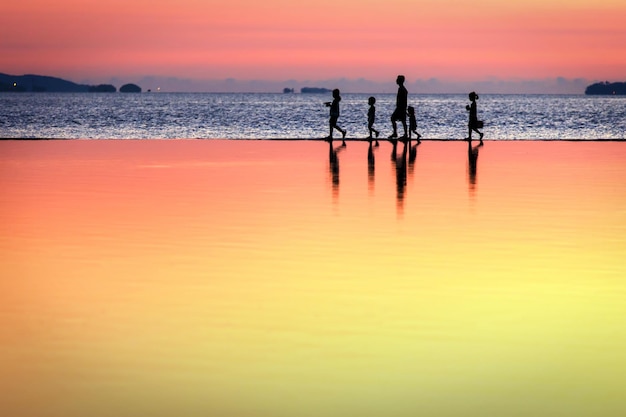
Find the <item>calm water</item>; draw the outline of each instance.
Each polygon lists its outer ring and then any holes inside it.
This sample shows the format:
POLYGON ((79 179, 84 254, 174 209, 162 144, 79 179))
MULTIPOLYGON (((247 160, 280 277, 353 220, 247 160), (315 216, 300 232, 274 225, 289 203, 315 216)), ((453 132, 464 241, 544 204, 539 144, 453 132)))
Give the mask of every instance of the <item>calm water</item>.
MULTIPOLYGON (((0 138, 232 138, 320 138, 327 135, 328 110, 322 103, 331 100, 331 94, 183 94, 147 93, 138 95, 128 94, 74 94, 30 93, 30 94, 0 94, 0 138)), ((626 97, 610 97, 513 95, 482 95, 478 102, 479 118, 485 121, 486 138, 503 140, 522 139, 626 139, 626 97)), ((466 95, 410 95, 409 104, 417 108, 418 129, 426 138, 447 139, 460 139, 467 135, 467 113, 464 106, 469 103, 466 95)), ((340 124, 348 130, 348 137, 359 138, 367 136, 367 94, 343 94, 340 124)), ((385 137, 391 133, 389 118, 395 104, 395 95, 377 94, 377 126, 385 137)))
POLYGON ((385 143, 370 149, 364 142, 352 142, 345 148, 309 141, 94 140, 90 141, 0 141, 0 415, 13 416, 417 416, 614 416, 626 414, 626 354, 626 142, 491 142, 474 150, 462 142, 424 142, 414 150, 385 143))

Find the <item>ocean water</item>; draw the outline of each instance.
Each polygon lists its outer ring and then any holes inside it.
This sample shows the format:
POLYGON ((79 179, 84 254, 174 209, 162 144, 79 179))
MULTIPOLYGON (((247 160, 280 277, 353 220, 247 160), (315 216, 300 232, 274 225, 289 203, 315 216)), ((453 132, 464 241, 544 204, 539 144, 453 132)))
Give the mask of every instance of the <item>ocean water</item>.
MULTIPOLYGON (((0 138, 84 138, 107 139, 199 138, 247 139, 322 138, 328 134, 328 109, 322 103, 331 100, 331 94, 208 94, 204 93, 80 94, 26 93, 0 95, 0 138)), ((479 118, 485 121, 485 138, 499 140, 620 140, 626 138, 626 97, 557 96, 553 95, 485 95, 478 100, 479 118)), ((418 130, 425 138, 446 140, 464 138, 467 134, 467 114, 465 107, 469 102, 466 95, 409 95, 409 104, 416 108, 418 130)), ((348 138, 364 138, 367 134, 367 94, 343 94, 339 124, 348 131, 348 138)), ((386 138, 391 132, 389 118, 395 104, 395 94, 377 94, 377 128, 386 138)))
POLYGON ((264 417, 427 416, 593 417, 626 415, 626 164, 626 141, 492 141, 483 146, 455 141, 429 141, 407 149, 403 144, 350 142, 345 146, 317 141, 157 140, 0 141, 0 415, 21 417, 204 416, 264 417))

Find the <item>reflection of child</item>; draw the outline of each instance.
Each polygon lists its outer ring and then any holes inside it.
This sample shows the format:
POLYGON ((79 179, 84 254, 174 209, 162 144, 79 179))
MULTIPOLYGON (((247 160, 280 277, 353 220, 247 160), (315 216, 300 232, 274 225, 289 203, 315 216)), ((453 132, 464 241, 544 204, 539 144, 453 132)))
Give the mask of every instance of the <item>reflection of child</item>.
POLYGON ((471 105, 467 105, 465 109, 469 111, 468 136, 467 140, 471 141, 472 137, 472 131, 477 132, 480 136, 480 144, 483 144, 482 137, 483 139, 484 134, 477 129, 482 127, 482 122, 478 120, 477 115, 477 107, 476 100, 480 97, 474 92, 469 93, 469 98, 471 102, 471 105))
MULTIPOLYGON (((373 131, 377 139, 379 136, 379 131, 373 128, 373 127, 375 120, 375 114, 376 110, 374 105, 376 101, 375 97, 371 96, 373 97, 369 97, 368 101, 369 107, 370 105, 368 112, 368 126, 369 134, 368 139, 372 139, 372 133, 373 131)), ((378 146, 379 144, 377 140, 376 141, 376 145, 378 146)))
POLYGON ((417 126, 416 121, 415 110, 413 106, 408 106, 407 111, 407 113, 409 117, 409 141, 411 138, 411 133, 414 133, 416 135, 417 143, 421 143, 420 139, 421 135, 416 131, 417 126))
MULTIPOLYGON (((325 105, 330 108, 329 130, 329 136, 325 139, 332 141, 333 137, 333 129, 336 129, 342 133, 342 139, 346 139, 345 138, 347 131, 341 128, 337 125, 337 121, 340 115, 339 104, 341 100, 340 93, 340 89, 334 89, 332 93, 333 97, 333 102, 326 102, 325 105)), ((343 145, 345 145, 345 140, 343 140, 343 145)))

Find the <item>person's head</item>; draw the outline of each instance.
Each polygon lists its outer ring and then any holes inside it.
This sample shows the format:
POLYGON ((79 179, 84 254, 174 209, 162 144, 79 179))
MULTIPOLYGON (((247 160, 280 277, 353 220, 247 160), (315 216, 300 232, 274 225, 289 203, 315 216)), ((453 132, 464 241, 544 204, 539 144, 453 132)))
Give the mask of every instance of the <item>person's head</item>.
POLYGON ((403 75, 398 75, 396 82, 399 85, 403 85, 405 81, 405 76, 403 75))
POLYGON ((407 113, 411 115, 415 113, 415 110, 413 106, 408 106, 407 109, 407 113))
POLYGON ((340 90, 338 89, 334 89, 332 92, 333 97, 336 98, 340 97, 340 90))
POLYGON ((475 92, 471 92, 470 94, 469 92, 469 97, 470 101, 474 101, 478 99, 479 99, 479 97, 475 92))
POLYGON ((370 105, 374 105, 376 101, 375 97, 371 96, 370 98, 369 96, 368 103, 370 105))

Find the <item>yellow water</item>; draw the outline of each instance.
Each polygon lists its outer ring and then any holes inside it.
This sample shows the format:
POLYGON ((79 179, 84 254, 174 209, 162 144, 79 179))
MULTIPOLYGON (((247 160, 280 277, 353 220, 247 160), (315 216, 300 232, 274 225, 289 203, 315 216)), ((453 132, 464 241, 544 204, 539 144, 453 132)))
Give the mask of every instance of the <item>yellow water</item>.
POLYGON ((626 412, 626 143, 490 142, 472 152, 477 160, 473 170, 466 142, 423 142, 413 155, 399 143, 395 155, 389 142, 368 151, 367 143, 349 143, 345 149, 322 142, 256 141, 6 141, 0 143, 0 416, 618 416, 626 412))

